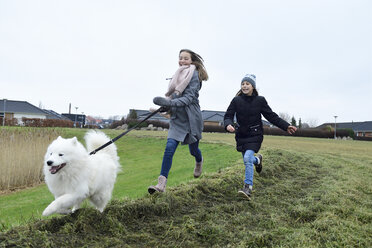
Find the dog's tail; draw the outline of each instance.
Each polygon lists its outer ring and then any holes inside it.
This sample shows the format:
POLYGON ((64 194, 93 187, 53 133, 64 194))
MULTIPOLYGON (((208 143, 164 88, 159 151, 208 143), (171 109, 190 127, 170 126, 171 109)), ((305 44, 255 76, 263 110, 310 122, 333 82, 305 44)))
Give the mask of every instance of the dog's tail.
MULTIPOLYGON (((86 145, 88 152, 90 152, 103 145, 111 140, 107 135, 100 131, 91 130, 86 133, 86 134, 84 138, 86 143, 86 145)), ((114 161, 117 161, 118 167, 118 171, 120 170, 119 159, 117 155, 117 149, 116 145, 113 143, 101 150, 97 153, 103 152, 111 156, 114 161)))

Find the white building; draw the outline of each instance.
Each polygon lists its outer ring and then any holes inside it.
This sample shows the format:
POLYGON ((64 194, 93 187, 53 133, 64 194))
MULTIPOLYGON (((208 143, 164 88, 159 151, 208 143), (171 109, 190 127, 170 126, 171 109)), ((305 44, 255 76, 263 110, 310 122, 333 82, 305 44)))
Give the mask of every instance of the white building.
POLYGON ((26 101, 22 101, 10 100, 2 99, 0 102, 0 116, 1 124, 5 115, 5 120, 17 119, 18 124, 22 125, 22 118, 46 119, 69 119, 62 116, 50 110, 43 110, 31 104, 26 101))

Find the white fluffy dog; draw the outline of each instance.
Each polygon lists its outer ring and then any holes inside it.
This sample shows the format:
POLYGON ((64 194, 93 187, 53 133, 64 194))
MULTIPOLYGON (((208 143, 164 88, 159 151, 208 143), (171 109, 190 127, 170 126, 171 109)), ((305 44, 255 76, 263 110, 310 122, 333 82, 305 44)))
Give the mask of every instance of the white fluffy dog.
POLYGON ((111 198, 112 193, 117 174, 120 170, 120 166, 115 144, 110 145, 93 155, 89 155, 88 151, 92 151, 110 140, 103 132, 89 131, 85 136, 87 150, 76 138, 66 139, 59 137, 50 144, 45 155, 43 171, 45 176, 45 181, 51 193, 54 195, 55 199, 43 212, 43 216, 47 216, 55 213, 66 214, 73 212, 79 208, 81 203, 87 198, 101 213, 111 198))

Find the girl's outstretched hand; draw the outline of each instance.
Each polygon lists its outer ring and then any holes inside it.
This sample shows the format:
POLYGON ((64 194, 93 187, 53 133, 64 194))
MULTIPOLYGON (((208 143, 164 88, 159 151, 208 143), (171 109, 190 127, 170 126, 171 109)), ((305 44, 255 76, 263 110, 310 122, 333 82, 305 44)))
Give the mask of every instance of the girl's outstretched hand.
POLYGON ((288 126, 287 131, 289 134, 294 134, 296 132, 297 128, 294 126, 288 126))
POLYGON ((227 131, 232 133, 235 132, 235 128, 231 125, 228 125, 226 128, 227 131))

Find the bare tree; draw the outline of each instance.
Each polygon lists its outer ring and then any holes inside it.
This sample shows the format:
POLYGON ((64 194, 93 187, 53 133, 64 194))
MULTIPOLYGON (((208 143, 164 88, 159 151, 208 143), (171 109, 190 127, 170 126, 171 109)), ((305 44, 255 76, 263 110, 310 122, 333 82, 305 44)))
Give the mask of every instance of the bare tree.
POLYGON ((307 123, 302 123, 302 127, 303 129, 310 128, 309 124, 307 123))
POLYGON ((314 118, 309 118, 311 119, 307 119, 306 122, 309 126, 309 127, 313 128, 317 126, 318 126, 318 120, 314 118))
POLYGON ((291 118, 289 114, 284 112, 279 112, 279 114, 278 114, 280 118, 281 118, 289 123, 291 122, 291 118))

